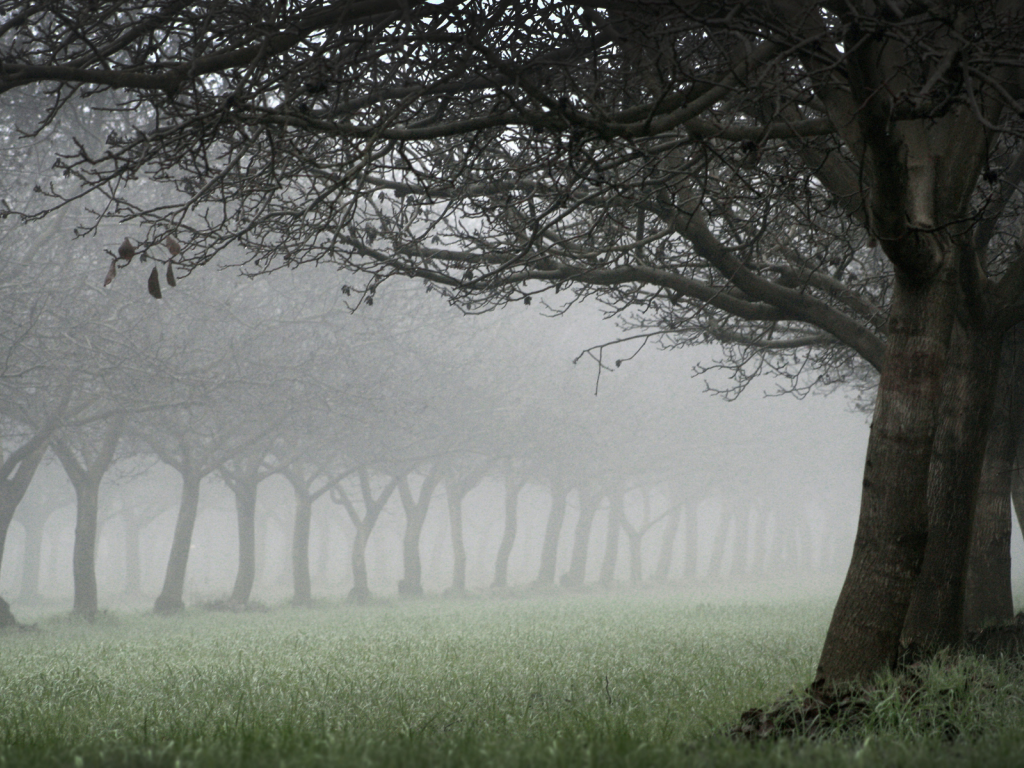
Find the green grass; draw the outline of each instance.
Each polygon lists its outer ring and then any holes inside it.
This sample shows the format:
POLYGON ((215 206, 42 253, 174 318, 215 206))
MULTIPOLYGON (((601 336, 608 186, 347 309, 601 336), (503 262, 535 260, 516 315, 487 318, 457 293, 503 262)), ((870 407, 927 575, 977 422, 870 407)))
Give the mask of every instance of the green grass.
POLYGON ((921 690, 908 700, 897 679, 884 680, 872 696, 866 718, 830 734, 751 744, 725 735, 745 708, 767 705, 810 682, 831 606, 824 602, 705 606, 663 593, 631 596, 397 603, 363 607, 280 608, 266 613, 224 614, 193 611, 172 620, 148 615, 105 616, 90 626, 59 617, 41 622, 39 632, 0 635, 0 765, 312 766, 317 765, 572 765, 995 765, 1024 760, 1024 675, 1014 664, 995 665, 972 658, 940 659, 924 670, 921 690))

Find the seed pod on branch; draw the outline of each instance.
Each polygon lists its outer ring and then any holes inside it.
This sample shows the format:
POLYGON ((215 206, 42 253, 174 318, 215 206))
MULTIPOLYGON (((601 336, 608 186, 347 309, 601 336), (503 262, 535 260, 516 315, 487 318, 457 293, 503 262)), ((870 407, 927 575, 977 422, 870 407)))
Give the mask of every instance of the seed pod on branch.
POLYGON ((135 247, 131 244, 130 240, 126 237, 118 249, 118 257, 125 262, 126 265, 130 263, 135 254, 135 247))
POLYGON ((165 244, 172 257, 176 257, 181 251, 180 245, 173 235, 168 234, 165 239, 165 244))
POLYGON ((116 265, 116 259, 112 259, 110 266, 106 275, 103 282, 103 286, 105 287, 110 285, 116 275, 117 270, 116 265))
POLYGON ((162 294, 159 279, 158 271, 157 267, 153 267, 148 280, 148 291, 150 295, 157 299, 162 298, 162 294))

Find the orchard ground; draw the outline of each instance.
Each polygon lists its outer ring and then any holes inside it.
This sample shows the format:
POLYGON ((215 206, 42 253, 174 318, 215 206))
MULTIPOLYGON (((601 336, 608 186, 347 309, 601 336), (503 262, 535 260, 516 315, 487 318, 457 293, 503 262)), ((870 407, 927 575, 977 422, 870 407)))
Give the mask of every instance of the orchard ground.
POLYGON ((206 766, 423 765, 944 765, 1002 764, 1024 758, 1024 664, 1010 659, 986 660, 969 654, 943 657, 877 683, 852 709, 823 725, 798 728, 782 739, 735 735, 743 711, 800 694, 811 680, 832 606, 831 598, 749 588, 717 591, 645 591, 574 595, 512 595, 462 600, 379 601, 367 607, 323 602, 307 609, 281 606, 230 614, 196 607, 173 619, 132 611, 107 612, 91 625, 59 615, 39 616, 35 631, 11 631, 0 636, 0 765, 206 766))

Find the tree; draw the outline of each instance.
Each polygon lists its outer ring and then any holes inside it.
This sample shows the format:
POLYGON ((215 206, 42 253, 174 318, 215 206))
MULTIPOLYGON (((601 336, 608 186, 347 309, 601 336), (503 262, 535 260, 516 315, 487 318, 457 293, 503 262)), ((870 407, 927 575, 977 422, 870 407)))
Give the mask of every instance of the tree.
MULTIPOLYGON (((893 662, 926 551, 930 521, 969 532, 989 421, 989 406, 1002 336, 1019 319, 1024 263, 1006 225, 1018 215, 1013 193, 1024 167, 1019 158, 1022 15, 1017 3, 749 3, 730 10, 704 2, 459 5, 383 2, 278 8, 232 2, 214 11, 124 3, 121 13, 24 5, 0 29, 5 58, 0 90, 54 82, 53 117, 74 92, 117 89, 117 107, 132 114, 137 131, 113 134, 106 152, 66 160, 67 171, 115 198, 117 214, 146 228, 146 243, 184 232, 188 263, 197 264, 232 241, 249 247, 254 267, 337 260, 369 272, 368 297, 382 278, 400 272, 438 281, 465 303, 499 303, 570 285, 601 295, 649 332, 677 344, 710 337, 730 344, 737 364, 767 365, 802 386, 857 376, 856 353, 880 371, 857 545, 822 653, 818 679, 835 682, 864 677, 893 662), (143 172, 176 185, 174 202, 154 208, 132 202, 130 177, 143 172), (961 416, 939 427, 944 392, 962 394, 961 416), (929 509, 929 482, 949 485, 940 508, 929 509), (961 385, 942 385, 949 359, 957 361, 961 385)), ((940 565, 962 574, 969 536, 932 536, 940 565)), ((934 625, 955 636, 964 581, 956 578, 951 600, 934 602, 934 625)))

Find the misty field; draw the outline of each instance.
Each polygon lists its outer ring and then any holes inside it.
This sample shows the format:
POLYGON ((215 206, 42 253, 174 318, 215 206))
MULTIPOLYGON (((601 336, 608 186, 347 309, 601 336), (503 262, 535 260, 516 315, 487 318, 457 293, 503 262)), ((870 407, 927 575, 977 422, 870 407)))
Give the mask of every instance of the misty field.
POLYGON ((754 743, 727 735, 746 708, 770 705, 810 681, 831 607, 823 599, 751 605, 735 599, 712 606, 669 594, 639 593, 625 596, 394 602, 359 607, 337 604, 304 609, 285 607, 234 614, 195 609, 172 619, 143 614, 103 615, 93 625, 62 617, 43 619, 35 631, 0 635, 0 695, 2 699, 0 765, 297 765, 759 765, 962 764, 1003 762, 1024 751, 1024 675, 1016 665, 967 658, 937 662, 921 672, 920 689, 909 695, 892 679, 872 694, 858 721, 842 731, 754 743))

